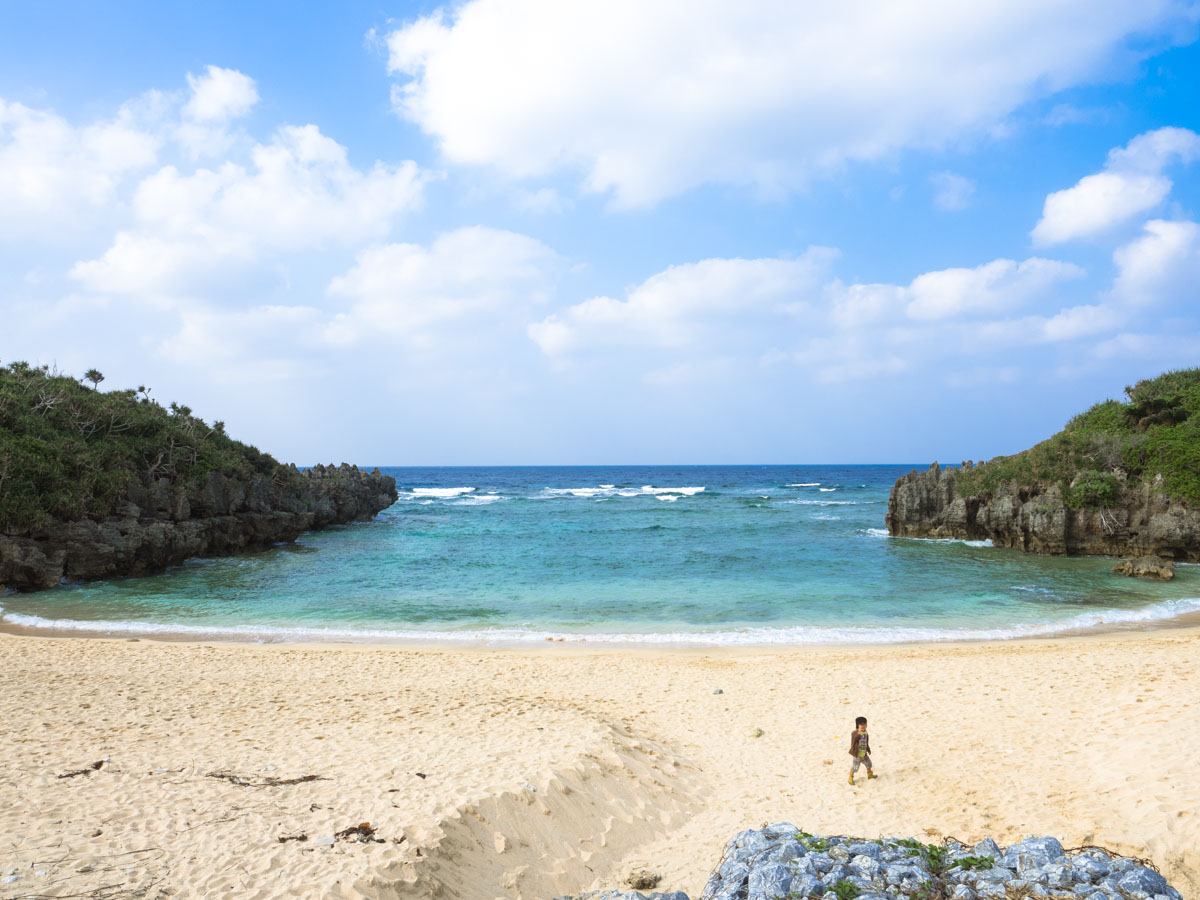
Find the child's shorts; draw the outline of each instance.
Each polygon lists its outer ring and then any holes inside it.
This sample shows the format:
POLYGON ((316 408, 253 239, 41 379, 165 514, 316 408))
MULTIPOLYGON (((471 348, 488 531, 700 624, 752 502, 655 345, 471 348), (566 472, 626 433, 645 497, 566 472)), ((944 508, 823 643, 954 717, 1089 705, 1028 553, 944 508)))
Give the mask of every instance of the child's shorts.
POLYGON ((872 770, 873 766, 869 755, 861 757, 856 756, 853 760, 852 772, 857 773, 861 765, 865 764, 868 771, 872 770))

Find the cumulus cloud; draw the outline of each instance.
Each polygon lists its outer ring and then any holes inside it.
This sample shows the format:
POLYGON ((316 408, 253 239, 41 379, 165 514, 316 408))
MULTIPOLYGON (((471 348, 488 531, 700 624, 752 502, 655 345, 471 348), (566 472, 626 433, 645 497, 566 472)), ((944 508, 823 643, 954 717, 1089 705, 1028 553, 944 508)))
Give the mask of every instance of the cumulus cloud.
POLYGON ((265 251, 294 251, 358 243, 384 236, 395 217, 415 207, 421 200, 427 177, 412 161, 392 166, 377 162, 370 170, 359 170, 348 162, 345 148, 323 134, 314 125, 281 127, 271 142, 253 147, 250 169, 228 161, 217 169, 200 168, 190 174, 168 165, 143 180, 136 190, 133 205, 138 228, 120 232, 102 258, 78 262, 69 274, 92 290, 151 296, 183 292, 194 278, 219 264, 253 262, 265 251))
POLYGON ((959 211, 967 208, 975 190, 975 183, 968 178, 949 171, 944 171, 932 175, 929 180, 935 192, 933 200, 934 206, 943 211, 959 211))
POLYGON ((131 107, 122 110, 113 118, 77 127, 56 114, 0 100, 0 235, 61 238, 63 229, 72 229, 91 222, 95 215, 117 201, 119 188, 133 174, 154 164, 162 141, 141 128, 131 107))
POLYGON ((235 136, 229 129, 232 122, 247 115, 259 100, 254 80, 241 72, 210 65, 202 76, 186 75, 191 94, 180 110, 180 118, 173 137, 190 157, 213 156, 224 153, 234 144, 235 136))
POLYGON ((931 320, 978 313, 996 314, 1011 311, 1045 295, 1048 290, 1065 281, 1083 277, 1085 271, 1073 264, 1034 257, 1020 263, 1006 259, 999 259, 974 268, 953 268, 926 273, 914 279, 909 287, 907 313, 912 319, 931 320))
POLYGON ((1185 128, 1166 127, 1137 136, 1126 145, 1110 151, 1104 171, 1083 177, 1074 187, 1052 193, 1046 197, 1042 216, 1031 234, 1036 245, 1044 246, 1102 234, 1140 214, 1158 207, 1167 198, 1173 182, 1162 173, 1166 166, 1178 163, 1187 164, 1200 157, 1200 135, 1185 128))
POLYGON ((527 333, 547 357, 559 364, 621 359, 620 369, 643 370, 645 382, 657 387, 695 382, 718 361, 722 371, 733 373, 784 364, 807 371, 819 382, 831 384, 897 375, 942 364, 961 366, 964 356, 978 369, 978 357, 1035 345, 1071 341, 1114 330, 1126 320, 1121 310, 1103 304, 1066 306, 1057 295, 1063 284, 1082 278, 1085 271, 1072 264, 1035 257, 1019 262, 1002 258, 973 268, 954 268, 921 273, 908 284, 846 284, 829 273, 837 254, 828 248, 814 248, 799 259, 712 259, 666 269, 630 289, 621 300, 605 296, 590 299, 528 325, 527 333))
POLYGON ((638 0, 618 0, 600 5, 538 0, 469 0, 449 12, 439 11, 406 24, 387 35, 390 70, 400 78, 393 95, 396 109, 435 138, 447 159, 458 163, 489 166, 518 179, 566 168, 581 170, 587 190, 612 193, 620 206, 645 205, 697 185, 716 182, 772 193, 795 189, 815 175, 853 161, 878 159, 905 148, 934 146, 986 131, 1028 100, 1092 79, 1117 56, 1149 52, 1154 40, 1130 50, 1130 36, 1161 38, 1192 14, 1183 0, 1155 0, 1134 4, 1110 0, 992 0, 967 6, 943 0, 898 6, 885 0, 864 0, 851 4, 800 4, 778 0, 657 2, 651 11, 638 0))
POLYGON ((1170 303, 1184 300, 1197 301, 1200 282, 1200 226, 1190 221, 1151 220, 1145 224, 1141 237, 1117 249, 1113 256, 1118 270, 1113 289, 1114 298, 1134 306, 1170 303))
POLYGON ((187 75, 191 96, 183 108, 183 116, 198 122, 222 122, 246 115, 259 100, 254 80, 241 72, 210 65, 202 76, 187 75))
POLYGON ((835 253, 825 248, 814 248, 798 259, 710 259, 668 268, 631 289, 623 300, 600 295, 530 325, 527 334, 548 356, 559 357, 576 352, 631 347, 671 349, 699 352, 716 345, 728 348, 740 340, 760 340, 764 323, 781 320, 793 323, 806 313, 835 253))

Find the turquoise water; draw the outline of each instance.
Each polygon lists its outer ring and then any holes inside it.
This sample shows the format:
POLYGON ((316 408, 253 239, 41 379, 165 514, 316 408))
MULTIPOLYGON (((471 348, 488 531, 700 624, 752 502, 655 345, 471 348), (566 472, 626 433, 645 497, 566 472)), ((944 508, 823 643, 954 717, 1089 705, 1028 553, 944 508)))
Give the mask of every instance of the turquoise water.
POLYGON ((160 576, 70 586, 37 594, 3 596, 3 619, 11 624, 118 633, 165 633, 262 639, 540 641, 557 635, 572 640, 701 644, 865 642, 1022 636, 1098 625, 1148 623, 1200 608, 1200 567, 1182 567, 1171 584, 1147 583, 1110 574, 1111 559, 1042 557, 970 543, 892 539, 883 532, 888 490, 911 466, 499 468, 386 468, 397 480, 402 498, 372 522, 338 527, 253 556, 189 562, 160 576))

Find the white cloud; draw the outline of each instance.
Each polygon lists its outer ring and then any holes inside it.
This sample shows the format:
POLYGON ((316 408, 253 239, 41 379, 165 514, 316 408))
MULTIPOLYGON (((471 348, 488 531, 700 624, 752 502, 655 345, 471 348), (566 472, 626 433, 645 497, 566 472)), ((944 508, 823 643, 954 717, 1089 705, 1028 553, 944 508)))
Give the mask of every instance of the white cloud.
POLYGON ((935 192, 933 202, 935 207, 943 211, 959 211, 967 208, 975 190, 975 183, 970 179, 949 171, 944 171, 932 175, 929 180, 935 192))
POLYGON ((61 238, 63 230, 74 230, 93 221, 95 215, 117 201, 119 187, 131 174, 155 164, 161 141, 140 127, 131 108, 123 109, 116 117, 76 128, 56 114, 0 100, 0 235, 61 238))
POLYGON ((174 131, 174 138, 192 159, 223 154, 233 145, 235 138, 229 129, 233 120, 246 116, 258 101, 259 96, 253 79, 238 71, 210 65, 202 76, 187 75, 190 97, 180 110, 180 120, 174 131))
POLYGON ((202 76, 195 76, 190 73, 186 76, 192 94, 182 111, 184 116, 197 122, 223 122, 246 115, 259 100, 254 80, 241 72, 210 65, 202 76))
POLYGON ((265 251, 287 252, 359 243, 386 235, 394 218, 420 204, 428 176, 410 161, 393 166, 380 163, 364 172, 348 163, 345 148, 322 134, 315 125, 281 128, 271 143, 256 145, 251 152, 252 169, 228 162, 216 169, 201 168, 188 175, 169 165, 143 180, 133 199, 137 229, 119 232, 112 247, 99 259, 78 262, 70 274, 94 291, 156 296, 183 293, 195 277, 221 264, 251 263, 262 258, 265 251))
POLYGON ((1067 308, 1040 323, 1041 338, 1046 341, 1068 341, 1090 336, 1114 329, 1124 322, 1125 317, 1120 311, 1104 305, 1094 304, 1067 308))
POLYGON ((844 285, 839 281, 834 281, 825 289, 831 320, 837 327, 849 329, 860 327, 868 327, 903 316, 909 293, 903 286, 884 284, 860 284, 844 285))
POLYGON ((1113 289, 1114 298, 1135 306, 1200 300, 1200 225, 1192 221, 1151 220, 1145 224, 1143 236, 1117 249, 1113 255, 1118 270, 1113 289))
POLYGON ((565 167, 582 170, 587 190, 613 193, 620 206, 645 205, 702 183, 726 183, 770 193, 795 189, 815 175, 857 160, 875 160, 905 148, 937 146, 991 129, 1024 102, 1100 76, 1115 58, 1149 53, 1153 40, 1130 50, 1130 36, 1161 38, 1191 17, 1191 6, 1181 0, 1151 0, 1135 4, 1113 0, 994 0, 967 5, 941 0, 902 5, 874 0, 847 5, 761 0, 742 2, 663 0, 649 8, 637 0, 615 0, 601 5, 542 0, 469 0, 448 13, 440 11, 404 25, 387 36, 390 70, 404 79, 393 92, 395 108, 434 137, 452 162, 493 167, 514 178, 537 176, 565 167))
POLYGON ((514 334, 538 305, 548 298, 556 255, 540 241, 516 233, 484 227, 468 227, 439 236, 429 247, 400 243, 371 247, 359 253, 352 269, 330 281, 328 294, 351 301, 351 310, 336 316, 326 329, 327 338, 335 344, 349 344, 375 335, 428 343, 433 332, 439 328, 452 330, 441 337, 449 345, 469 331, 487 336, 497 321, 512 321, 514 334))
POLYGON ((769 334, 772 322, 792 326, 810 311, 809 302, 815 296, 835 253, 825 248, 813 248, 798 259, 712 259, 670 267, 631 289, 624 299, 596 296, 528 327, 528 335, 549 356, 560 357, 571 353, 634 347, 672 349, 691 353, 715 346, 729 348, 740 342, 760 340, 765 322, 769 334))
POLYGON ((640 373, 643 383, 665 389, 699 383, 718 364, 729 380, 747 379, 750 372, 788 366, 805 372, 818 383, 833 384, 898 376, 917 371, 963 370, 997 371, 1011 367, 1011 353, 1039 345, 1074 341, 1120 328, 1127 318, 1121 309, 1104 304, 1064 306, 1055 289, 1086 274, 1076 265, 1047 259, 997 260, 972 268, 953 268, 922 273, 909 284, 846 284, 829 274, 835 251, 816 247, 799 259, 714 259, 668 268, 630 289, 622 299, 597 296, 528 325, 527 334, 560 369, 601 364, 609 372, 640 373), (1002 365, 983 366, 979 360, 1000 355, 1002 365))
POLYGON ((913 280, 908 290, 911 299, 906 311, 912 319, 931 320, 971 314, 1002 314, 1016 309, 1046 295, 1049 289, 1065 281, 1080 278, 1086 273, 1073 264, 1034 257, 1019 263, 1003 258, 974 268, 953 268, 926 273, 913 280))
POLYGON ((1200 135, 1187 129, 1174 127, 1164 127, 1135 137, 1125 147, 1112 150, 1109 155, 1107 166, 1110 170, 1123 171, 1159 172, 1172 162, 1189 163, 1200 157, 1200 135))
POLYGON ((1161 204, 1172 188, 1172 181, 1161 173, 1172 163, 1188 163, 1200 157, 1200 135, 1187 129, 1168 127, 1138 135, 1124 147, 1110 151, 1104 171, 1083 177, 1074 187, 1048 194, 1042 216, 1032 232, 1034 243, 1043 246, 1101 234, 1161 204))

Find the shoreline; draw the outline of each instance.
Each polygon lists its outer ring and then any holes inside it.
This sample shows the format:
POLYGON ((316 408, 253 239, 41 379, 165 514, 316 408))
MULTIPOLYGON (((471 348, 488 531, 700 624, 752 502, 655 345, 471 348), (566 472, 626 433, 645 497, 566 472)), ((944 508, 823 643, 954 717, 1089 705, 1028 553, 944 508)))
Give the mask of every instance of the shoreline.
POLYGON ((645 866, 664 875, 660 888, 698 894, 725 841, 744 828, 785 820, 813 833, 1015 840, 1050 833, 1070 846, 1092 843, 1153 860, 1187 897, 1200 891, 1200 786, 1179 769, 1177 743, 1163 736, 1200 729, 1200 707, 1185 701, 1200 689, 1200 626, 1041 639, 921 645, 694 648, 566 646, 556 643, 532 648, 90 640, 0 634, 0 661, 14 686, 0 697, 0 750, 8 764, 0 785, 0 833, 13 836, 6 853, 20 881, 0 889, 51 896, 93 891, 116 853, 132 861, 114 877, 133 893, 168 886, 176 896, 426 897, 435 894, 529 900, 618 885, 630 871, 645 866), (859 713, 870 718, 879 779, 852 789, 846 784, 845 738, 859 713), (367 821, 385 843, 315 842, 367 821), (90 774, 62 778, 100 761, 90 774))
MULTIPOLYGON (((654 640, 660 632, 631 633, 531 632, 514 634, 506 631, 494 636, 482 636, 478 629, 457 638, 450 632, 436 632, 424 639, 412 632, 402 633, 394 639, 382 639, 368 631, 359 639, 343 631, 327 639, 318 636, 320 629, 305 630, 293 638, 279 636, 279 629, 256 632, 249 628, 221 628, 172 631, 169 627, 148 629, 135 622, 125 629, 116 623, 102 622, 115 627, 86 627, 70 628, 21 624, 4 620, 4 608, 0 605, 0 635, 91 640, 141 640, 166 643, 223 644, 246 646, 351 646, 379 649, 392 648, 417 650, 442 648, 534 650, 552 646, 585 650, 686 650, 709 651, 736 650, 785 652, 813 648, 879 648, 917 646, 936 647, 1055 640, 1200 628, 1200 609, 1161 618, 1149 617, 1058 628, 1048 625, 1026 634, 903 638, 882 640, 745 641, 737 640, 654 640)), ((869 630, 870 626, 848 626, 846 630, 869 630)), ((715 635, 736 634, 740 632, 711 632, 715 635)), ((783 626, 783 630, 802 626, 783 626)))

